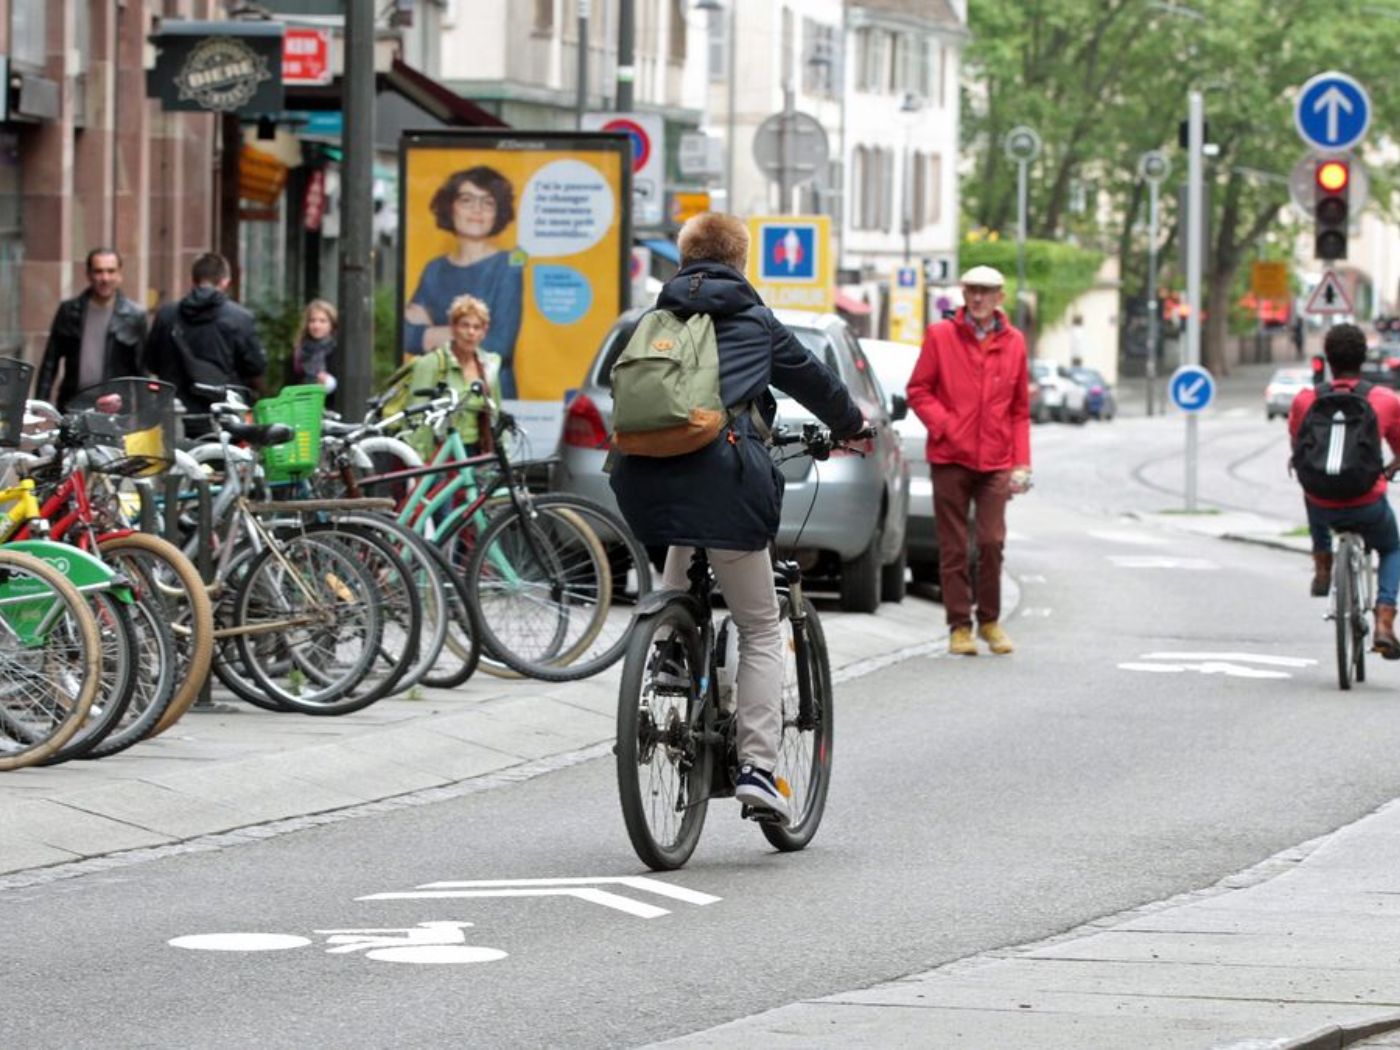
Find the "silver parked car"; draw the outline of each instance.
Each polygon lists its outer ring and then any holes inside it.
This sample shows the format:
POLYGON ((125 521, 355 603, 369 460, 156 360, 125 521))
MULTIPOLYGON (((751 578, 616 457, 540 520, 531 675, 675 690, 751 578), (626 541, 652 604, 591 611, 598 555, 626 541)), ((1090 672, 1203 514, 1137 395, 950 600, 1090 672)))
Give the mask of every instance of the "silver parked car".
MULTIPOLYGON (((927 459, 927 431, 923 422, 910 410, 895 424, 901 440, 904 456, 910 471, 910 500, 906 538, 906 553, 909 569, 915 582, 937 584, 939 556, 934 517, 932 483, 927 459)), ((885 340, 862 338, 860 343, 884 390, 893 396, 906 397, 906 387, 920 352, 920 346, 885 340)))
MULTIPOLYGON (((881 600, 902 600, 906 584, 905 536, 910 480, 894 418, 904 412, 903 398, 891 405, 849 327, 836 315, 788 311, 774 311, 801 342, 841 376, 861 410, 877 430, 875 453, 866 457, 840 456, 818 464, 803 456, 786 461, 781 468, 787 482, 777 545, 780 552, 797 555, 810 577, 836 579, 843 610, 873 612, 881 600)), ((584 494, 612 508, 616 505, 603 468, 609 445, 612 409, 610 371, 643 311, 637 309, 623 314, 608 332, 581 385, 567 406, 554 485, 562 491, 584 494)), ((779 395, 777 425, 796 429, 813 418, 798 402, 779 395)))
POLYGON ((1310 367, 1283 367, 1276 369, 1266 386, 1264 395, 1266 412, 1266 419, 1271 420, 1277 416, 1287 419, 1293 400, 1298 392, 1313 385, 1314 381, 1310 367))

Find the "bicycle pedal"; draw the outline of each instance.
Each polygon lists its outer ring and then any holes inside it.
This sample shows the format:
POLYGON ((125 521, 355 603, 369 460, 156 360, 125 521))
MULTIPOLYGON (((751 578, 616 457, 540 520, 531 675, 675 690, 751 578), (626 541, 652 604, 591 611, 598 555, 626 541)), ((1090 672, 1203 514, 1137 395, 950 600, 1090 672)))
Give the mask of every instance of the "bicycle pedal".
POLYGON ((769 824, 781 824, 781 818, 778 813, 766 807, 746 805, 741 806, 741 817, 758 823, 769 824))

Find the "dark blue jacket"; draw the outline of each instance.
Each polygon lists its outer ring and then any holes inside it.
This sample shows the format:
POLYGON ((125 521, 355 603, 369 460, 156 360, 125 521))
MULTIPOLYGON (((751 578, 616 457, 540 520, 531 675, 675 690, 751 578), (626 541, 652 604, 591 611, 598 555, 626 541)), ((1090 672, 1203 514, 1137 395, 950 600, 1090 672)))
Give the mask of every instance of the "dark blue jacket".
MULTIPOLYGON (((778 532, 784 482, 749 414, 742 414, 713 443, 690 454, 662 458, 618 455, 610 483, 624 517, 642 542, 649 545, 687 545, 736 550, 762 550, 778 532)), ((858 431, 863 418, 838 376, 809 352, 773 315, 747 280, 729 266, 701 261, 684 266, 663 288, 656 305, 685 318, 700 312, 712 316, 718 342, 722 399, 731 408, 754 400, 766 424, 771 425, 777 410, 769 385, 793 397, 841 437, 858 431)))

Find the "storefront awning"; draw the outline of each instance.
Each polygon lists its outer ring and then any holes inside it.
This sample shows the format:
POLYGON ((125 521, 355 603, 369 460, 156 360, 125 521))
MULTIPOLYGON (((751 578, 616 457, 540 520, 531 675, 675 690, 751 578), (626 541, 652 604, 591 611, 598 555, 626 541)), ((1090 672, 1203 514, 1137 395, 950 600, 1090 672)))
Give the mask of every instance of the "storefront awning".
POLYGON ((835 305, 838 310, 856 316, 863 316, 872 313, 872 306, 868 303, 843 292, 838 289, 835 296, 835 305))
POLYGON ((659 238, 641 240, 641 245, 651 250, 654 254, 675 264, 679 264, 680 260, 679 250, 673 241, 659 238))

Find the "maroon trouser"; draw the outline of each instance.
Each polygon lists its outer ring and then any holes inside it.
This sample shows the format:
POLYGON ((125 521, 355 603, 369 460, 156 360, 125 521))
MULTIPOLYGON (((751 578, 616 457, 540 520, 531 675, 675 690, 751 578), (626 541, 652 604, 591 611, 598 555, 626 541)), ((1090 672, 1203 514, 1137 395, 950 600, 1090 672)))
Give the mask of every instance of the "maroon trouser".
POLYGON ((976 619, 979 624, 996 622, 1000 615, 1000 584, 1005 536, 1005 509, 1010 493, 1010 470, 982 472, 951 464, 932 464, 935 522, 939 547, 940 579, 947 623, 950 627, 969 626, 973 623, 974 585, 970 578, 968 531, 970 509, 975 508, 975 541, 978 555, 975 587, 976 619))

